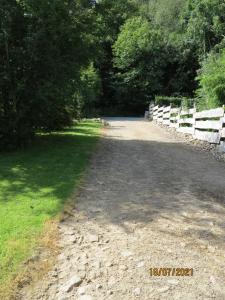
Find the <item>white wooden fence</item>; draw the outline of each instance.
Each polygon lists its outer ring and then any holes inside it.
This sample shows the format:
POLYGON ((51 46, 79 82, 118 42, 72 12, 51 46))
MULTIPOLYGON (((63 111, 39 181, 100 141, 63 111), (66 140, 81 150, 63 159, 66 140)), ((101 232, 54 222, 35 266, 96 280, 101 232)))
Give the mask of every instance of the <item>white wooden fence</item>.
POLYGON ((152 102, 149 106, 149 110, 146 114, 150 120, 153 120, 164 125, 175 128, 179 132, 192 135, 194 138, 214 144, 218 144, 221 150, 225 152, 225 106, 219 108, 213 109, 197 112, 195 108, 185 110, 181 108, 173 108, 170 106, 155 106, 152 102))

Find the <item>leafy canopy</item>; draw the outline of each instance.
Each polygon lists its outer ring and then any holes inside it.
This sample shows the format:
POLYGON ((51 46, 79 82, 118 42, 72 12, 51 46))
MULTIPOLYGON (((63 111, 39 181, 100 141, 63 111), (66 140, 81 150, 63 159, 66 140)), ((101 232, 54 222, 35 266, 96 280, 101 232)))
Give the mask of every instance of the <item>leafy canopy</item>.
POLYGON ((114 61, 114 65, 118 70, 117 78, 122 86, 123 87, 127 86, 127 90, 129 90, 129 94, 126 101, 132 100, 135 105, 140 105, 141 109, 143 109, 143 103, 147 101, 155 93, 162 89, 162 79, 163 81, 166 53, 166 46, 161 32, 153 27, 148 20, 142 17, 135 17, 128 20, 121 28, 121 31, 117 40, 113 46, 114 61))
POLYGON ((87 0, 68 0, 64 1, 56 0, 47 1, 43 0, 37 1, 32 0, 10 1, 3 0, 0 5, 0 122, 0 148, 13 148, 30 140, 36 131, 40 129, 45 130, 59 129, 66 125, 70 125, 77 109, 73 96, 80 78, 80 70, 89 64, 95 53, 94 49, 95 39, 92 34, 93 14, 92 4, 87 0))

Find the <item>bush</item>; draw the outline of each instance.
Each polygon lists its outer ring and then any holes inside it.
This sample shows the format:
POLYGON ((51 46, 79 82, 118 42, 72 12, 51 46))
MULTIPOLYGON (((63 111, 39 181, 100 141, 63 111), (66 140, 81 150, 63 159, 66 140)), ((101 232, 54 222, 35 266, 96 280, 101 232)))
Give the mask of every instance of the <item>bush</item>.
POLYGON ((195 105, 195 99, 184 97, 182 97, 181 107, 184 109, 189 109, 194 107, 195 105))
POLYGON ((155 99, 155 104, 161 106, 167 106, 171 105, 173 107, 181 107, 185 109, 188 109, 193 107, 194 105, 194 99, 192 99, 185 97, 161 96, 156 96, 155 99))
POLYGON ((199 82, 200 87, 197 91, 197 106, 198 110, 201 110, 215 108, 221 106, 225 104, 225 48, 218 53, 212 53, 203 61, 201 69, 197 78, 199 82))
POLYGON ((155 99, 155 104, 161 106, 167 106, 172 105, 173 107, 177 107, 181 106, 182 98, 177 97, 161 96, 156 96, 155 99))

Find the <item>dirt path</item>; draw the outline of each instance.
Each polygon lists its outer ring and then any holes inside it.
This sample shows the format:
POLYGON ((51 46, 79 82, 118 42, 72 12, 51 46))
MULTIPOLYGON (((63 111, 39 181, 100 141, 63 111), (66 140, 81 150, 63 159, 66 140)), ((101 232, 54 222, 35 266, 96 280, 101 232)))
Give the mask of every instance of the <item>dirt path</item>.
POLYGON ((174 139, 161 128, 140 119, 111 119, 109 128, 105 128, 105 135, 93 160, 86 179, 71 216, 60 225, 62 253, 59 255, 57 264, 52 272, 32 289, 26 292, 24 299, 44 299, 65 300, 69 299, 90 300, 101 300, 105 299, 126 300, 140 299, 144 300, 157 299, 225 299, 225 205, 222 204, 225 199, 225 163, 215 161, 209 154, 201 152, 174 139), (177 277, 171 276, 151 277, 148 270, 154 267, 193 268, 194 276, 177 277))

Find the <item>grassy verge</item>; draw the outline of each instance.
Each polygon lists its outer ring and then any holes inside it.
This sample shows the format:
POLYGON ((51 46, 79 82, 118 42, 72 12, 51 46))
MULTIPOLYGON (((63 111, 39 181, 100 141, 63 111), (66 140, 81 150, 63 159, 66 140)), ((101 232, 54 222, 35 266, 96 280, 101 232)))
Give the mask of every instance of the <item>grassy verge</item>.
POLYGON ((30 148, 7 154, 0 154, 0 293, 2 287, 8 283, 12 277, 19 269, 20 264, 30 256, 40 236, 47 221, 53 219, 62 211, 64 204, 79 183, 98 139, 101 125, 91 121, 81 123, 72 128, 59 133, 43 134, 38 135, 37 140, 30 148))

